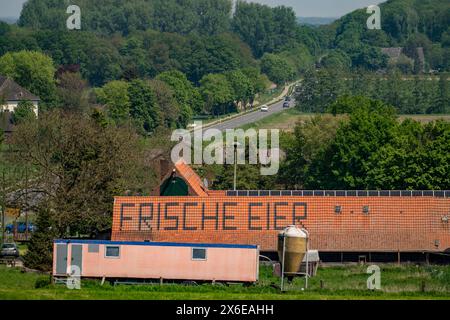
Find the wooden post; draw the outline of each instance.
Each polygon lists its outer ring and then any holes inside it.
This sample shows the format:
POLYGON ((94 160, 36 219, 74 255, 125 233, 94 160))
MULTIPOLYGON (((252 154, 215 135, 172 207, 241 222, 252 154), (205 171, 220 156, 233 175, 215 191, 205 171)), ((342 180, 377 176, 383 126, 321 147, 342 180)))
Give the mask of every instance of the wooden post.
POLYGON ((422 281, 421 286, 421 292, 424 293, 426 289, 426 286, 425 281, 422 281))
POLYGON ((324 281, 322 280, 320 280, 320 289, 324 289, 324 281))
POLYGON ((160 281, 160 286, 164 285, 163 284, 163 279, 161 276, 160 281))
POLYGON ((398 250, 398 265, 402 264, 401 263, 401 257, 400 250, 398 250))
POLYGON ((429 265, 430 264, 429 261, 429 252, 427 252, 426 255, 426 264, 429 265))

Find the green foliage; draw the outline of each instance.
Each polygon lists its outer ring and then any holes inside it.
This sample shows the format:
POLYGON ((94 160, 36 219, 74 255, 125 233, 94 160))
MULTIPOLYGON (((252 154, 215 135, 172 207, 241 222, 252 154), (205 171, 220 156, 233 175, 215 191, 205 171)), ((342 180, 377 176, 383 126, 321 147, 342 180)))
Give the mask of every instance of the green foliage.
POLYGON ((50 271, 52 267, 53 255, 53 240, 58 237, 56 229, 52 227, 56 221, 52 221, 52 216, 48 209, 41 208, 37 214, 36 226, 37 230, 33 233, 29 243, 27 252, 23 259, 26 267, 33 269, 43 271, 50 271))
POLYGON ((216 115, 229 113, 230 108, 234 101, 234 94, 233 89, 230 83, 227 79, 225 75, 219 74, 210 74, 205 76, 204 76, 200 82, 201 84, 200 91, 205 102, 205 110, 207 113, 216 115))
POLYGON ((36 119, 35 107, 32 102, 27 100, 24 100, 19 102, 18 106, 16 107, 12 116, 12 121, 13 119, 14 124, 19 124, 25 121, 34 120, 36 119))
POLYGON ((7 53, 0 58, 0 74, 8 76, 12 78, 20 85, 27 89, 32 93, 40 97, 44 103, 50 104, 54 101, 56 89, 55 80, 54 78, 55 70, 52 59, 46 55, 39 52, 29 51, 20 51, 18 52, 7 53))
POLYGON ((89 105, 87 94, 87 90, 88 86, 87 81, 82 78, 80 73, 68 72, 64 72, 58 77, 57 92, 57 96, 59 101, 59 105, 65 110, 72 112, 78 112, 82 113, 88 109, 89 105))
POLYGON ((139 129, 142 133, 151 133, 155 131, 155 129, 163 124, 163 116, 158 106, 155 94, 150 85, 145 80, 133 80, 128 87, 128 94, 130 101, 130 114, 139 129))
POLYGON ((273 54, 265 54, 261 60, 261 69, 263 73, 267 74, 270 80, 274 82, 279 85, 285 84, 287 82, 294 79, 296 72, 293 66, 289 63, 287 59, 279 55, 273 54))
MULTIPOLYGON (((103 34, 112 34, 117 33, 128 34, 136 30, 143 31, 150 29, 165 32, 185 34, 196 33, 209 35, 222 33, 228 29, 232 4, 230 0, 218 0, 214 1, 204 0, 179 1, 173 0, 132 0, 121 2, 113 0, 104 0, 100 2, 85 0, 78 0, 76 4, 82 8, 82 28, 89 31, 93 31, 103 34)), ((64 2, 51 0, 29 0, 23 8, 19 22, 20 26, 39 29, 64 30, 67 16, 66 11, 67 6, 64 2)))
POLYGON ((112 81, 99 88, 95 89, 95 92, 98 102, 106 106, 108 116, 112 119, 118 123, 120 123, 128 119, 130 114, 131 106, 130 98, 128 94, 129 87, 129 83, 125 81, 112 81))
POLYGON ((236 11, 232 23, 232 30, 246 43, 251 47, 253 52, 256 57, 262 57, 264 53, 271 52, 287 47, 296 42, 297 32, 299 32, 299 27, 296 21, 296 15, 292 8, 288 8, 284 6, 280 6, 273 8, 268 6, 255 3, 250 3, 239 0, 236 4, 236 11))
MULTIPOLYGON (((144 147, 139 136, 129 126, 117 127, 103 122, 101 117, 88 117, 75 113, 65 113, 58 111, 50 111, 41 115, 37 121, 23 123, 16 127, 11 142, 16 147, 14 155, 16 164, 32 166, 37 174, 31 183, 39 187, 39 191, 46 196, 42 216, 44 227, 38 226, 42 233, 38 234, 39 250, 45 250, 47 244, 41 243, 41 237, 45 240, 61 237, 80 235, 89 235, 93 232, 107 230, 111 225, 112 203, 115 196, 129 192, 133 194, 137 192, 149 192, 151 180, 151 170, 145 162, 144 147), (51 233, 46 227, 51 226, 51 233)), ((37 259, 30 259, 30 264, 37 259)))
POLYGON ((287 159, 281 171, 281 182, 290 187, 310 189, 331 189, 344 190, 348 189, 375 190, 379 189, 390 190, 405 190, 409 189, 428 190, 445 190, 450 187, 450 143, 450 123, 443 121, 432 122, 426 125, 410 120, 399 122, 392 107, 364 97, 347 97, 340 97, 329 109, 336 113, 349 113, 348 120, 345 116, 342 121, 318 118, 297 126, 293 136, 288 144, 287 159))
POLYGON ((427 0, 423 1, 407 0, 391 0, 380 4, 382 15, 381 24, 381 30, 370 30, 366 28, 366 21, 369 16, 364 9, 357 10, 343 17, 333 24, 332 29, 334 33, 334 43, 333 48, 341 49, 351 56, 354 66, 375 70, 383 66, 384 62, 378 48, 383 47, 405 47, 408 57, 415 59, 415 73, 422 72, 423 66, 417 56, 417 47, 423 47, 429 66, 434 69, 448 69, 450 65, 442 62, 447 53, 440 49, 446 47, 448 24, 450 17, 450 3, 445 0, 427 0), (433 50, 432 43, 437 44, 433 50))
POLYGON ((180 105, 185 118, 190 119, 194 113, 200 114, 202 108, 202 104, 200 92, 198 90, 187 78, 186 75, 181 72, 176 70, 171 71, 163 72, 155 78, 164 82, 169 85, 174 92, 175 97, 179 105, 180 105))
POLYGON ((450 82, 445 80, 446 76, 443 73, 439 81, 435 79, 425 79, 418 76, 404 79, 402 75, 397 72, 393 72, 386 75, 375 75, 364 72, 353 72, 349 74, 342 72, 338 69, 321 69, 316 72, 314 71, 307 73, 301 87, 296 94, 297 104, 298 109, 305 112, 325 112, 329 106, 336 101, 338 97, 347 96, 362 96, 394 106, 399 114, 423 114, 444 113, 448 112, 448 95, 450 82))

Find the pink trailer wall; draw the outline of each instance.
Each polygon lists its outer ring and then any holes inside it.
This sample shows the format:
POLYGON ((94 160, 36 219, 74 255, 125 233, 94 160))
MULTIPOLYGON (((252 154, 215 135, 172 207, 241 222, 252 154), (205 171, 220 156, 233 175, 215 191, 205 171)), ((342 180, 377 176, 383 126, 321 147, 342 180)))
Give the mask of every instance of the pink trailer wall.
POLYGON ((65 276, 71 271, 71 264, 77 264, 73 261, 81 261, 81 276, 91 278, 104 278, 157 279, 210 281, 253 282, 258 281, 259 265, 259 248, 255 246, 188 244, 162 243, 144 243, 93 241, 55 241, 54 247, 53 276, 65 276), (65 261, 63 257, 58 257, 57 246, 64 246, 67 245, 67 261, 72 262, 62 266, 60 261, 65 261), (119 257, 106 257, 106 247, 119 247, 119 257), (206 260, 193 260, 193 252, 194 248, 206 253, 206 260), (73 255, 74 247, 78 247, 78 253, 73 255), (62 270, 67 270, 67 274, 62 274, 62 270))

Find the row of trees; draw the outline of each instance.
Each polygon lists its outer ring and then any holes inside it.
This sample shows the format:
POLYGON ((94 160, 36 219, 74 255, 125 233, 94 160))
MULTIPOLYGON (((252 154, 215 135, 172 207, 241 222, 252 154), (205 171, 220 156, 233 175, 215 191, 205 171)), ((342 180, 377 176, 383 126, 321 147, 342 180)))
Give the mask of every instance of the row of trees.
MULTIPOLYGON (((79 0, 75 3, 80 7, 82 16, 82 27, 87 30, 103 34, 112 34, 117 33, 128 34, 137 30, 144 31, 150 29, 165 32, 184 34, 195 33, 206 35, 219 34, 229 29, 229 23, 232 6, 232 0, 190 0, 186 1, 168 0, 132 0, 124 1, 106 0, 100 1, 79 0)), ((66 26, 66 20, 69 15, 65 13, 68 5, 65 1, 41 0, 30 0, 24 5, 18 25, 35 29, 44 29, 63 30, 66 26)))
POLYGON ((398 113, 405 114, 423 114, 450 113, 450 82, 447 74, 441 74, 439 79, 433 78, 426 78, 418 76, 406 78, 396 72, 385 75, 373 75, 362 72, 357 72, 350 74, 329 69, 322 69, 307 73, 301 87, 296 94, 297 106, 302 112, 336 112, 328 108, 340 97, 347 96, 363 96, 382 101, 395 107, 398 113))
MULTIPOLYGON (((365 27, 368 16, 365 9, 357 10, 343 17, 331 25, 324 27, 325 31, 331 35, 331 40, 329 44, 329 48, 342 50, 352 60, 353 66, 373 68, 383 67, 383 57, 379 49, 385 47, 406 47, 406 57, 414 59, 416 65, 420 66, 421 62, 416 53, 416 48, 422 47, 424 51, 427 69, 450 71, 450 28, 448 22, 450 18, 450 3, 445 0, 427 0, 423 1, 405 0, 392 0, 380 4, 382 14, 381 25, 381 30, 370 30, 365 27)), ((413 72, 420 73, 423 68, 417 67, 413 72)))
POLYGON ((10 52, 24 50, 43 51, 54 60, 55 65, 79 65, 83 77, 88 80, 91 85, 99 86, 113 80, 142 78, 146 77, 152 78, 165 71, 176 69, 186 74, 189 80, 198 83, 204 75, 211 73, 221 73, 239 68, 259 65, 253 57, 250 49, 237 36, 230 34, 223 34, 211 36, 200 36, 196 34, 184 35, 157 32, 151 30, 134 32, 126 36, 118 35, 100 36, 92 32, 84 31, 73 32, 54 30, 31 30, 5 25, 3 32, 0 24, 0 55, 10 52))
POLYGON ((203 77, 199 87, 194 86, 183 73, 174 70, 161 73, 153 80, 148 81, 136 79, 130 82, 122 80, 111 81, 100 88, 95 89, 95 94, 98 102, 104 106, 107 116, 117 124, 133 120, 142 133, 151 133, 161 126, 170 128, 179 127, 185 127, 194 115, 207 114, 225 114, 236 109, 244 109, 253 102, 255 95, 265 90, 268 80, 255 68, 246 68, 227 72, 223 74, 209 74, 203 77))
POLYGON ((441 120, 425 124, 412 120, 398 121, 394 108, 388 106, 381 102, 359 97, 354 97, 342 102, 342 107, 352 110, 348 117, 340 118, 329 116, 317 116, 312 120, 297 126, 291 140, 287 145, 287 159, 283 167, 280 181, 285 186, 291 188, 322 189, 401 190, 411 189, 422 190, 447 190, 450 186, 450 123, 441 120))

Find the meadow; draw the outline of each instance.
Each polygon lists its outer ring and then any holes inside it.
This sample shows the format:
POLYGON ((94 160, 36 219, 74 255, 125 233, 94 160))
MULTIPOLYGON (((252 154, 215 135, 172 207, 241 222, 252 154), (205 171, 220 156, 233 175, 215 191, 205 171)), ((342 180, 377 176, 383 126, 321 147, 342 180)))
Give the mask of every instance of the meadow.
POLYGON ((42 275, 34 273, 24 273, 19 269, 0 266, 0 300, 126 300, 262 300, 340 300, 344 299, 371 300, 380 300, 441 299, 450 300, 450 266, 398 265, 387 264, 381 266, 381 290, 368 290, 366 283, 369 275, 366 274, 367 266, 356 265, 336 266, 321 266, 316 277, 311 279, 307 290, 301 290, 304 286, 304 280, 299 278, 286 287, 287 291, 282 293, 279 288, 280 282, 279 278, 273 276, 271 267, 265 266, 261 268, 260 280, 257 284, 248 286, 241 284, 174 284, 166 283, 162 285, 158 283, 139 285, 113 284, 107 281, 102 285, 100 280, 82 280, 81 290, 68 290, 64 284, 51 284, 49 275, 42 275))

